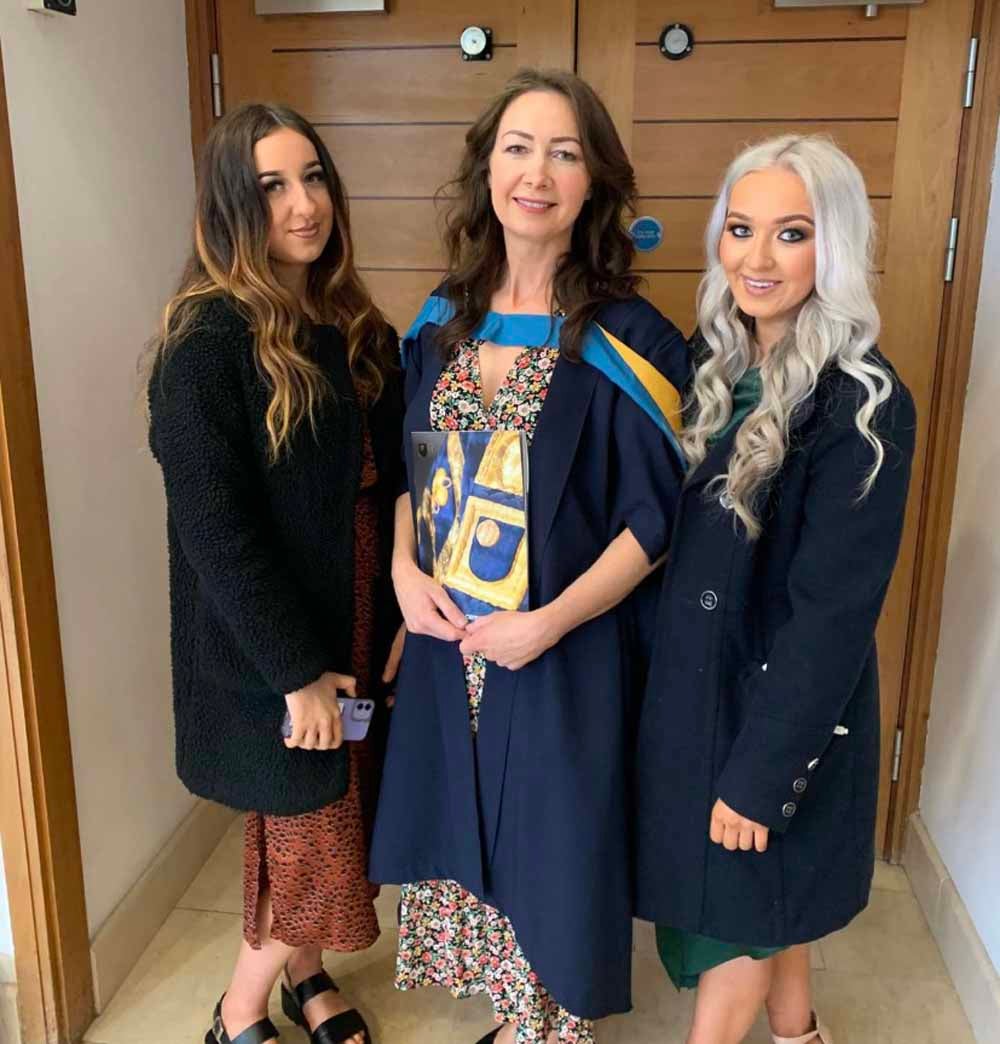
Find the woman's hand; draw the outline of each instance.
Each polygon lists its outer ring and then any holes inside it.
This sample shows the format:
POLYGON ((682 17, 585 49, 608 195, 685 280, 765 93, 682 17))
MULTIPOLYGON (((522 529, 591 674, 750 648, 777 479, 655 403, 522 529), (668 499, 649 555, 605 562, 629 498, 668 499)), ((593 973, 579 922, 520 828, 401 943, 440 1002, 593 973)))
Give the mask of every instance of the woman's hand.
POLYGON ((416 635, 427 635, 447 641, 459 641, 465 634, 466 618, 441 586, 423 572, 412 559, 397 555, 393 560, 392 577, 398 603, 404 618, 406 630, 416 635))
POLYGON ((292 733, 284 742, 286 747, 310 750, 327 750, 339 748, 343 741, 342 723, 338 700, 338 690, 342 690, 351 698, 356 697, 356 678, 331 672, 326 672, 313 683, 285 697, 291 719, 292 733))
POLYGON ((710 838, 712 842, 723 845, 727 850, 733 851, 737 850, 748 851, 754 849, 761 854, 767 850, 769 836, 769 828, 740 815, 727 805, 722 799, 718 799, 713 807, 710 826, 710 838))
MULTIPOLYGON (((400 664, 407 631, 405 624, 401 624, 392 643, 381 678, 382 682, 386 684, 393 682, 397 677, 399 665, 400 664)), ((389 708, 395 705, 395 693, 391 692, 386 698, 385 702, 389 708)))
POLYGON ((542 609, 529 612, 498 611, 471 621, 466 628, 466 636, 459 647, 464 656, 481 652, 487 660, 510 670, 517 670, 534 660, 554 645, 563 635, 551 615, 542 609))

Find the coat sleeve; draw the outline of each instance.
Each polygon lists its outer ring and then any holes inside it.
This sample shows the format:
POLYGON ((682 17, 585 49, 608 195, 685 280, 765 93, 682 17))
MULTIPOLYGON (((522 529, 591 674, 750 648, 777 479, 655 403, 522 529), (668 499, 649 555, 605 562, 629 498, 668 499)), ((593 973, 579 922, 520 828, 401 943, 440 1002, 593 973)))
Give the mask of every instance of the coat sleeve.
POLYGON ((270 542, 261 510, 237 360, 231 332, 203 326, 173 348, 154 372, 150 384, 151 448, 163 471, 169 516, 183 551, 213 605, 229 627, 244 653, 276 695, 297 691, 331 668, 327 646, 318 634, 295 581, 270 542))
MULTIPOLYGON (((437 324, 427 323, 418 330, 410 332, 402 343, 401 357, 404 368, 404 379, 403 386, 404 408, 408 408, 411 402, 416 395, 422 381, 423 356, 425 351, 436 350, 435 336, 438 329, 437 324)), ((400 496, 409 492, 409 475, 410 433, 404 424, 402 435, 400 476, 397 492, 400 496)))
POLYGON ((612 486, 612 537, 628 528, 642 547, 651 563, 661 557, 667 548, 683 478, 680 461, 666 437, 642 409, 626 393, 618 392, 612 422, 614 480, 612 486))
POLYGON ((885 460, 868 498, 858 501, 858 492, 875 456, 855 428, 856 393, 842 392, 812 449, 800 536, 786 583, 792 615, 775 634, 767 654, 766 669, 757 670, 749 682, 749 711, 718 781, 717 795, 738 813, 782 833, 789 828, 801 800, 794 784, 808 777, 810 764, 823 756, 860 677, 874 641, 874 632, 900 545, 914 444, 915 409, 908 391, 899 383, 879 412, 876 424, 885 449, 885 460))

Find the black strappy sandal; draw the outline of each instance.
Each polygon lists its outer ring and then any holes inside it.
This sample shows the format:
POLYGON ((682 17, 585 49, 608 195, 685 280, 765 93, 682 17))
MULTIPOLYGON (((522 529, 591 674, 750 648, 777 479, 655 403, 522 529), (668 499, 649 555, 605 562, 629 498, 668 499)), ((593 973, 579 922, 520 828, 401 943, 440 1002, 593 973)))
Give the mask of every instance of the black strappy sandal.
POLYGON ((500 1026, 479 1040, 476 1044, 491 1044, 497 1037, 504 1027, 500 1026))
POLYGON ((343 1044, 356 1034, 363 1033, 365 1044, 372 1044, 369 1030, 361 1014, 354 1007, 326 1020, 311 1031, 303 1012, 304 1006, 317 995, 327 991, 340 992, 336 984, 324 970, 290 988, 283 979, 281 986, 282 1009, 286 1017, 309 1033, 312 1044, 343 1044))
POLYGON ((253 1024, 234 1038, 230 1038, 223 1023, 221 1011, 222 999, 221 997, 215 1008, 212 1027, 206 1035, 204 1044, 264 1044, 279 1037, 278 1030, 268 1018, 264 1018, 253 1024))

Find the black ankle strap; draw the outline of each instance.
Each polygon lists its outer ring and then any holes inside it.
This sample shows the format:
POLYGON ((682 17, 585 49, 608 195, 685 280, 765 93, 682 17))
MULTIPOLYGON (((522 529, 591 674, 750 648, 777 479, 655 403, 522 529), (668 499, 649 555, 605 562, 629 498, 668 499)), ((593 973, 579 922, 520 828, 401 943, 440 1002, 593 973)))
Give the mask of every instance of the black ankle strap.
POLYGON ((325 971, 321 971, 303 981, 293 988, 293 993, 297 1002, 301 1008, 317 995, 328 991, 339 992, 338 987, 325 971))
POLYGON ((231 1044, 261 1044, 278 1038, 278 1031, 269 1018, 264 1018, 246 1029, 235 1038, 231 1039, 231 1044))
POLYGON ((248 1027, 234 1038, 230 1038, 222 1020, 221 1000, 216 1006, 213 1020, 212 1035, 219 1044, 262 1044, 279 1038, 278 1030, 269 1018, 262 1019, 248 1027))

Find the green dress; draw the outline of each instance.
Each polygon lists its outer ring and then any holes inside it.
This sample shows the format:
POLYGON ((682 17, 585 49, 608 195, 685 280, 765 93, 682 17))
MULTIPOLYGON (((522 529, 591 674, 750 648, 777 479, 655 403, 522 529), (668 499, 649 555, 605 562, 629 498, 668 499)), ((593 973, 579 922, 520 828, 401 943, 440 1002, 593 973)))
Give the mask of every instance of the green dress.
MULTIPOLYGON (((757 947, 728 942, 662 925, 656 925, 656 940, 659 957, 676 988, 696 988, 702 973, 736 958, 749 957, 755 960, 767 959, 782 951, 785 947, 773 948, 757 947)), ((741 424, 746 417, 758 406, 762 395, 762 387, 759 369, 751 368, 746 371, 733 388, 733 412, 728 424, 711 438, 710 442, 716 442, 741 424)))

